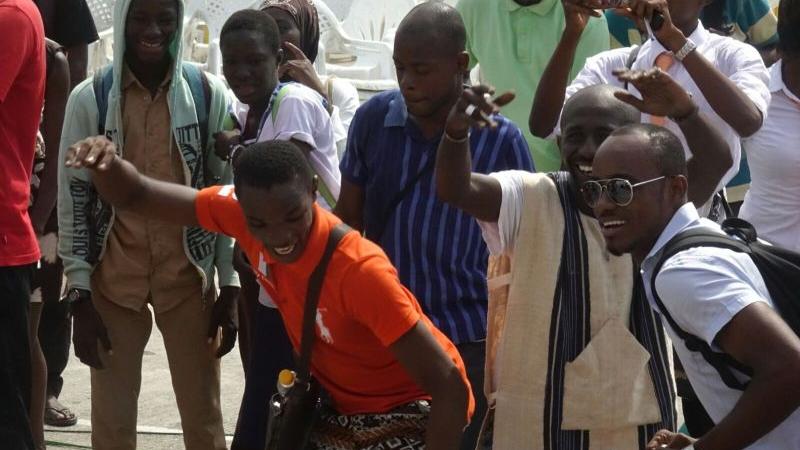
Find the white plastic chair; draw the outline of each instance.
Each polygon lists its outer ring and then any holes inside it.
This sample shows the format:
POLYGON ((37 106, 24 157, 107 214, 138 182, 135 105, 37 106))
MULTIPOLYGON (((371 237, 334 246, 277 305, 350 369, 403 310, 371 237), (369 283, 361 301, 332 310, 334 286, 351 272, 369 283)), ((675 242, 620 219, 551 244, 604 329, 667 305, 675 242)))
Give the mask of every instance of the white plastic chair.
MULTIPOLYGON (((260 0, 186 0, 184 19, 186 24, 184 36, 184 45, 190 44, 187 48, 192 49, 191 43, 196 27, 192 26, 199 20, 205 22, 208 32, 207 60, 204 68, 215 75, 221 75, 221 54, 219 46, 219 38, 222 27, 227 19, 235 12, 244 9, 251 9, 261 4, 260 0)), ((204 49, 201 45, 198 53, 190 50, 188 56, 201 57, 204 49)))
POLYGON ((392 56, 392 44, 384 41, 363 40, 350 37, 334 14, 322 0, 315 0, 320 22, 320 47, 325 49, 325 70, 327 74, 346 79, 355 85, 359 90, 380 91, 395 88, 397 84, 392 56))
POLYGON ((418 2, 414 0, 354 0, 347 16, 342 22, 343 29, 350 37, 366 41, 381 41, 393 44, 395 31, 402 20, 407 14, 418 2))
POLYGON ((116 0, 86 0, 91 13, 98 33, 99 39, 90 46, 88 62, 87 67, 89 74, 111 62, 113 58, 113 11, 116 0))

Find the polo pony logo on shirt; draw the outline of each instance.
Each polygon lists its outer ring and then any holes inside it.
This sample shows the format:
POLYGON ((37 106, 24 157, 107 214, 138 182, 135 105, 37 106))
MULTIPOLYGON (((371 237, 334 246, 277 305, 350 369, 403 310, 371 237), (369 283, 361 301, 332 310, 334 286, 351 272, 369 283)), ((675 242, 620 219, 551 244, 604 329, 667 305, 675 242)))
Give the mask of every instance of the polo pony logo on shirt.
POLYGON ((330 331, 325 325, 323 321, 322 312, 328 310, 325 308, 318 308, 316 312, 316 323, 319 329, 319 334, 320 338, 328 344, 333 344, 334 340, 330 331))

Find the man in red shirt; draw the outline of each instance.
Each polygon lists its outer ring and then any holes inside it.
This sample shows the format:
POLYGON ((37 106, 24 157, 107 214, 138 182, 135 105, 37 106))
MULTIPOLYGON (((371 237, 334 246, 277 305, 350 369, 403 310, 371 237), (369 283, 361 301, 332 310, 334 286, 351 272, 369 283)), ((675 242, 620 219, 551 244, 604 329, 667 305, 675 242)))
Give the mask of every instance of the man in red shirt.
POLYGON ((0 47, 0 165, 3 169, 3 175, 0 179, 0 440, 4 448, 15 449, 33 448, 27 413, 30 395, 30 350, 28 346, 28 314, 31 278, 34 267, 40 256, 38 246, 28 213, 30 186, 36 133, 39 125, 43 102, 45 74, 45 57, 43 24, 36 6, 29 0, 0 0, 0 27, 4 39, 0 47))
MULTIPOLYGON (((430 322, 411 293, 401 285, 396 271, 379 247, 352 231, 343 238, 333 254, 325 276, 316 313, 315 341, 311 356, 311 371, 330 396, 332 403, 312 435, 312 442, 324 449, 346 448, 330 442, 343 433, 348 436, 347 446, 368 447, 401 442, 406 449, 450 450, 458 447, 462 432, 475 407, 461 358, 452 342, 430 322), (410 414, 417 417, 418 430, 410 432, 394 425, 410 414), (366 440, 377 434, 380 440, 366 440), (433 403, 428 411, 427 400, 433 403)), ((101 136, 81 141, 67 150, 66 166, 90 168, 95 186, 102 197, 117 208, 187 226, 198 226, 234 237, 245 252, 257 278, 275 301, 295 350, 300 345, 307 280, 321 258, 330 230, 342 221, 315 204, 317 180, 301 150, 289 141, 270 141, 251 145, 237 158, 233 186, 218 186, 199 191, 183 186, 157 181, 139 174, 131 164, 116 156, 116 146, 101 136)))

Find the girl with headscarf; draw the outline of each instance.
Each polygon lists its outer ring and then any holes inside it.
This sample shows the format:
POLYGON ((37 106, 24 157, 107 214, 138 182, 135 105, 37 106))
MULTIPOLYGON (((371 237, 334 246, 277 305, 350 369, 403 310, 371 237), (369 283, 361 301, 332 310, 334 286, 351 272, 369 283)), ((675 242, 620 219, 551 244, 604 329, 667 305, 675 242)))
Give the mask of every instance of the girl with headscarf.
POLYGON ((270 14, 276 22, 280 31, 286 60, 279 70, 281 81, 295 81, 312 88, 326 99, 333 124, 339 157, 343 152, 350 124, 359 104, 358 92, 353 85, 344 80, 329 75, 324 83, 320 78, 314 66, 318 53, 320 35, 318 14, 316 8, 311 0, 266 0, 259 8, 270 14))

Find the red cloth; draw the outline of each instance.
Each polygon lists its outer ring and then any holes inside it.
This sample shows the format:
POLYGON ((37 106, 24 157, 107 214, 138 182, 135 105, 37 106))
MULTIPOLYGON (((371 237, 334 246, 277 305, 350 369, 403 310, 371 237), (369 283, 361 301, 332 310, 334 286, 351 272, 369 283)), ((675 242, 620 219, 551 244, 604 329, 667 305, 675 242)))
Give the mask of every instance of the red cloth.
POLYGON ((44 98, 45 74, 45 47, 43 24, 38 10, 31 0, 0 0, 0 27, 3 37, 0 47, 0 166, 4 170, 0 182, 0 266, 17 266, 36 262, 40 257, 38 245, 28 214, 30 187, 36 133, 39 126, 44 98))
MULTIPOLYGON (((464 364, 454 344, 430 322, 414 297, 400 282, 396 271, 380 248, 354 231, 343 238, 330 260, 317 309, 317 337, 312 352, 312 373, 332 397, 336 410, 342 414, 382 413, 415 400, 430 398, 410 377, 388 347, 419 322, 424 324, 460 371, 464 382, 468 385, 464 364)), ((314 221, 305 250, 298 260, 290 264, 275 263, 259 241, 249 233, 245 217, 233 192, 233 186, 217 186, 200 191, 196 201, 196 212, 199 223, 206 229, 234 237, 245 252, 259 281, 271 295, 281 313, 290 339, 295 349, 299 348, 308 278, 321 257, 331 229, 341 222, 336 216, 315 205, 314 221)), ((472 416, 474 401, 471 394, 467 416, 472 416)))

